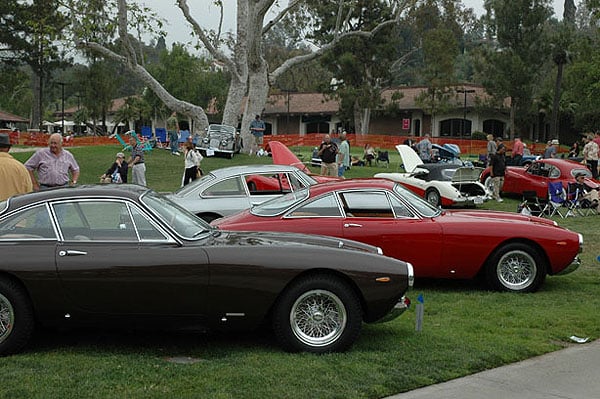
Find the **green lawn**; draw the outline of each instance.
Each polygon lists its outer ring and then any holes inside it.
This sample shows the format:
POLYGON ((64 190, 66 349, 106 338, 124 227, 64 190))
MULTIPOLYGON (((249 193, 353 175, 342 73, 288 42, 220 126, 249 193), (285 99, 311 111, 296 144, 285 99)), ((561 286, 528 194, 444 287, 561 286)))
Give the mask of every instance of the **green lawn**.
MULTIPOLYGON (((561 225, 583 234, 586 242, 582 267, 572 275, 549 277, 539 293, 519 295, 486 291, 474 282, 418 280, 409 295, 415 303, 418 295, 423 293, 425 312, 422 332, 416 332, 414 308, 393 322, 377 325, 364 325, 363 334, 349 353, 325 355, 289 354, 281 351, 268 331, 224 335, 151 332, 112 332, 96 330, 63 332, 40 330, 24 353, 0 359, 0 398, 104 398, 108 397, 147 398, 378 398, 481 371, 572 345, 568 337, 574 335, 596 339, 600 336, 600 264, 595 260, 600 251, 599 215, 556 220, 561 225), (184 362, 173 362, 174 357, 184 362)), ((147 158, 147 178, 149 186, 159 191, 171 191, 179 186, 184 160, 163 150, 154 150, 147 158)), ((82 168, 81 183, 96 183, 121 147, 71 148, 82 168)), ((231 160, 212 158, 203 161, 204 171, 235 164, 257 162, 269 163, 271 158, 257 158, 240 155, 231 160)), ((515 212, 519 199, 509 198, 500 204, 489 202, 484 207, 515 212)), ((367 177, 386 168, 358 167, 347 172, 347 177, 367 177)), ((308 160, 310 148, 293 148, 308 160)), ((390 170, 397 170, 399 160, 392 154, 390 170)), ((14 153, 19 160, 27 160, 29 153, 14 153)))

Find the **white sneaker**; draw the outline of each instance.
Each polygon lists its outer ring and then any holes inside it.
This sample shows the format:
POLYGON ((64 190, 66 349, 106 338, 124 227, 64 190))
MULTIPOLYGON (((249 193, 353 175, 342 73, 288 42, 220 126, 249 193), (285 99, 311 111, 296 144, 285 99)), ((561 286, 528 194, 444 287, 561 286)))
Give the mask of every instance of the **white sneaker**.
POLYGON ((497 202, 501 202, 500 203, 504 201, 502 200, 504 199, 501 198, 497 199, 497 202))

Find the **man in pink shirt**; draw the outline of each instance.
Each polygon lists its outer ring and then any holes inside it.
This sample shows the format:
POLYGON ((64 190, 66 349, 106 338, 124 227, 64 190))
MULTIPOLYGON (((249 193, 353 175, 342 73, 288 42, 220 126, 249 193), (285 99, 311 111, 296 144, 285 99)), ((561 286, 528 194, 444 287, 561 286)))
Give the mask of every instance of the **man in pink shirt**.
POLYGON ((516 136, 515 135, 512 151, 512 165, 519 166, 521 165, 522 160, 524 152, 524 144, 520 139, 520 137, 516 136))
POLYGON ((69 183, 76 184, 80 173, 79 167, 73 155, 62 147, 63 142, 61 134, 55 133, 49 136, 48 147, 37 150, 25 164, 29 172, 33 187, 35 191, 56 187, 67 186, 69 183))

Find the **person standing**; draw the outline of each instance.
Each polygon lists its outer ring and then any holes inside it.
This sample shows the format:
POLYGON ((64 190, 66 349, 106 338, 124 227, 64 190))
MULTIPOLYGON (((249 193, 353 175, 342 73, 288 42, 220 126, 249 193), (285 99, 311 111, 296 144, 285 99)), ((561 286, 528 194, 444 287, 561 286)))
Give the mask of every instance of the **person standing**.
POLYGON ((179 156, 180 154, 178 150, 179 148, 179 126, 176 113, 175 110, 167 120, 166 125, 170 144, 171 154, 179 156))
POLYGON ((260 115, 256 115, 254 120, 250 123, 250 131, 254 138, 254 142, 253 143, 250 152, 250 156, 253 153, 258 153, 258 148, 262 148, 264 135, 264 132, 266 128, 264 121, 261 120, 260 115))
POLYGON ((50 135, 47 148, 38 149, 24 164, 29 173, 34 190, 46 189, 54 187, 67 186, 71 181, 73 185, 77 184, 80 171, 79 167, 73 155, 62 147, 63 139, 61 133, 55 133, 50 135))
POLYGON ((335 143, 331 142, 331 138, 329 134, 325 134, 323 141, 320 145, 317 155, 321 160, 321 175, 328 176, 338 176, 338 170, 336 161, 336 157, 338 152, 338 148, 335 143))
POLYGON ((422 140, 417 144, 418 154, 421 159, 424 163, 428 163, 432 161, 433 148, 431 143, 429 139, 429 134, 426 134, 422 140))
POLYGON ((146 186, 146 170, 143 147, 144 148, 143 144, 137 142, 135 135, 130 135, 129 142, 132 148, 131 155, 127 163, 132 166, 132 183, 137 184, 142 186, 146 186))
POLYGON ((496 154, 497 146, 496 142, 493 135, 491 134, 486 135, 488 141, 487 144, 487 159, 488 165, 491 165, 491 161, 494 155, 496 154))
POLYGON ((503 186, 506 167, 505 160, 505 154, 506 148, 502 142, 502 138, 497 138, 498 142, 496 152, 492 157, 491 162, 491 173, 493 190, 492 197, 499 202, 503 202, 503 199, 499 196, 503 186))
POLYGON ((184 157, 185 161, 184 166, 184 174, 183 179, 182 186, 186 185, 193 181, 197 178, 200 165, 203 158, 202 155, 197 152, 193 143, 188 142, 185 144, 184 157))
POLYGON ((111 166, 101 177, 103 179, 110 176, 111 180, 110 183, 117 183, 115 184, 123 183, 127 183, 128 171, 128 163, 124 159, 124 155, 121 151, 116 154, 116 160, 111 166))
POLYGON ((32 180, 26 167, 8 153, 11 147, 10 138, 8 134, 0 134, 0 200, 5 200, 14 195, 27 193, 33 190, 32 180))
POLYGON ((340 136, 341 144, 340 144, 337 156, 338 170, 338 177, 344 177, 344 173, 350 166, 350 149, 345 130, 340 136))
POLYGON ((519 136, 515 136, 512 151, 512 165, 519 166, 521 165, 522 160, 524 152, 524 144, 521 140, 519 136))
POLYGON ((552 139, 554 140, 548 141, 547 146, 544 152, 543 157, 545 159, 556 158, 557 153, 557 149, 556 147, 559 143, 560 142, 556 139, 552 139))
POLYGON ((598 155, 599 147, 593 139, 593 135, 590 134, 583 139, 585 144, 582 151, 583 157, 582 163, 587 165, 587 166, 591 172, 594 179, 598 179, 598 155))

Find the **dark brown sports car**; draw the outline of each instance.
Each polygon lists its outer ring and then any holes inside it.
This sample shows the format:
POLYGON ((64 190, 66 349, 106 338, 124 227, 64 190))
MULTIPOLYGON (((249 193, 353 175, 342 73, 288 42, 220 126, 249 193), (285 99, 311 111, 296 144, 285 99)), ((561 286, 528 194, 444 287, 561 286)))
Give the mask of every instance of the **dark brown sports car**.
POLYGON ((105 325, 135 327, 165 325, 170 328, 227 329, 252 329, 265 320, 270 321, 278 340, 286 350, 316 352, 341 351, 349 348, 359 335, 362 322, 380 321, 401 314, 410 302, 403 296, 414 278, 411 264, 383 256, 378 248, 349 240, 316 236, 280 233, 232 232, 217 230, 152 190, 133 185, 98 185, 55 189, 14 197, 0 204, 0 355, 17 352, 28 342, 36 322, 50 326, 105 325))

